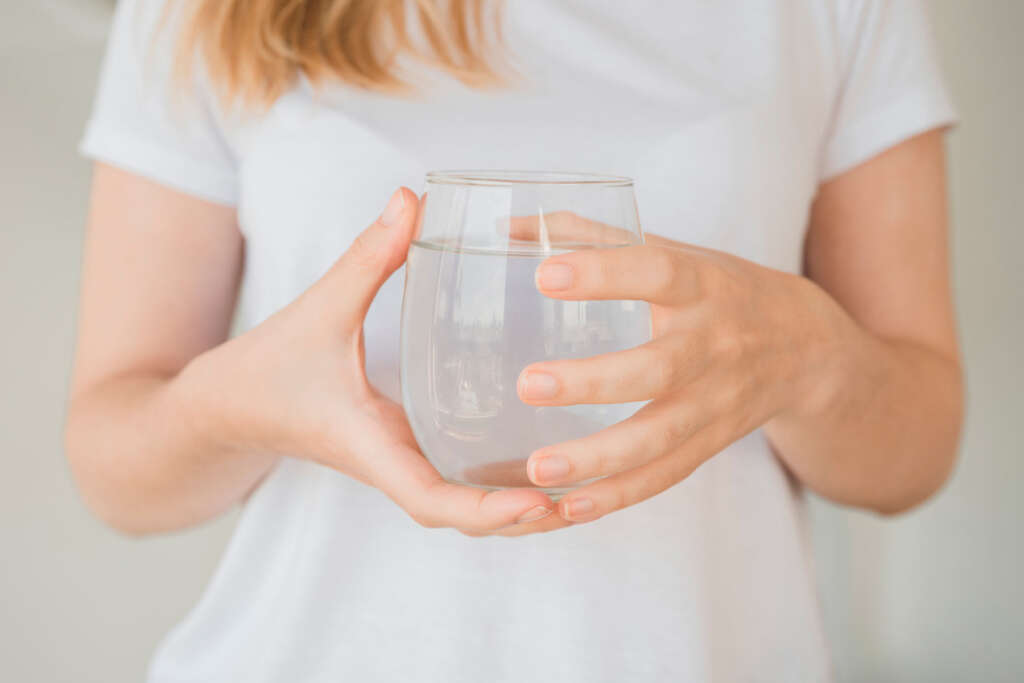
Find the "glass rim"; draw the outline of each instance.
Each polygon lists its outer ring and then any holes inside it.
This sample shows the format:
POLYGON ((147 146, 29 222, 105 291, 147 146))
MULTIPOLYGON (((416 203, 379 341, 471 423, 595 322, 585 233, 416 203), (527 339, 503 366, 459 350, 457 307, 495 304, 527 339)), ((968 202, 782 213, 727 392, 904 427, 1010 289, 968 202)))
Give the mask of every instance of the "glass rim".
POLYGON ((504 169, 468 169, 466 170, 441 170, 431 171, 426 174, 426 182, 430 184, 444 184, 500 187, 504 186, 543 185, 573 186, 578 185, 612 187, 632 187, 635 183, 630 177, 584 172, 561 171, 510 170, 504 169))

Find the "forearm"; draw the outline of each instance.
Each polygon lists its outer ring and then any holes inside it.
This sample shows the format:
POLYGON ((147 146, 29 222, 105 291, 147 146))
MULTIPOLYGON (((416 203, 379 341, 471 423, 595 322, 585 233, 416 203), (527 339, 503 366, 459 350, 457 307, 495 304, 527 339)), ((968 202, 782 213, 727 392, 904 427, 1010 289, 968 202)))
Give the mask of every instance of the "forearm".
POLYGON ((108 523, 122 531, 141 534, 181 528, 212 518, 243 498, 271 467, 275 459, 272 455, 238 451, 210 437, 191 415, 190 390, 181 372, 174 377, 126 376, 107 380, 74 395, 69 412, 66 437, 68 456, 86 503, 108 523))
POLYGON ((962 377, 957 359, 913 342, 878 338, 847 318, 839 343, 829 348, 830 362, 823 363, 820 375, 811 379, 825 397, 809 410, 780 415, 766 424, 766 431, 781 459, 808 488, 834 501, 896 514, 926 499, 944 483, 954 463, 962 417, 962 377))

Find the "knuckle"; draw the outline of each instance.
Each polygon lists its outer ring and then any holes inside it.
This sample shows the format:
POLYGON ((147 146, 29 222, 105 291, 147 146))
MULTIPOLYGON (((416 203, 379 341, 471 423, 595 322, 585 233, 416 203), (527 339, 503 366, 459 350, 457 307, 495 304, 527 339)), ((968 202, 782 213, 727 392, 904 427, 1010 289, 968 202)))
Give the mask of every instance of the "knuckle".
POLYGON ((657 247, 650 247, 649 262, 649 269, 652 291, 661 297, 668 297, 678 290, 678 276, 676 258, 669 249, 657 247))
POLYGON ((567 209, 564 209, 553 212, 544 214, 544 220, 550 227, 554 227, 563 230, 574 224, 578 218, 577 214, 567 209))
POLYGON ((418 511, 408 513, 414 522, 424 528, 432 529, 444 526, 434 516, 418 511))
POLYGON ((373 226, 357 235, 347 251, 350 262, 357 268, 368 269, 377 267, 382 257, 377 238, 377 226, 373 226))
POLYGON ((711 344, 713 353, 718 362, 722 363, 735 364, 745 355, 747 344, 744 334, 734 325, 726 323, 721 323, 717 332, 713 337, 711 344))
POLYGON ((584 400, 595 401, 601 398, 606 392, 606 379, 597 373, 591 373, 581 381, 578 390, 580 394, 579 398, 584 400))
POLYGON ((718 337, 715 344, 716 354, 720 360, 730 363, 737 361, 743 354, 743 346, 742 341, 739 335, 725 329, 718 337))
POLYGON ((616 254, 612 254, 610 249, 608 254, 601 250, 593 250, 589 255, 593 260, 593 269, 596 280, 595 284, 606 285, 617 281, 617 277, 618 267, 615 261, 616 254))
POLYGON ((584 218, 569 210, 559 210, 544 215, 544 222, 547 226, 548 236, 552 242, 570 242, 576 239, 587 238, 584 218))
POLYGON ((667 489, 677 481, 673 476, 671 469, 660 468, 654 469, 652 468, 638 483, 630 493, 630 504, 634 504, 667 489))
POLYGON ((696 264, 695 270, 695 274, 699 289, 702 295, 706 297, 717 297, 725 290, 728 280, 725 273, 719 265, 712 261, 703 259, 696 264))
POLYGON ((745 382, 739 381, 731 381, 723 384, 720 388, 719 409, 724 412, 731 412, 743 407, 747 404, 749 396, 748 386, 745 382))
POLYGON ((650 370, 653 376, 652 384, 655 395, 663 394, 672 390, 678 383, 680 374, 675 355, 669 349, 660 349, 651 347, 646 350, 646 357, 642 360, 650 370))
POLYGON ((674 445, 675 437, 675 429, 669 424, 662 425, 652 432, 652 440, 654 449, 658 453, 664 452, 674 445))
POLYGON ((574 469, 580 478, 585 478, 610 473, 613 464, 611 458, 606 450, 600 447, 592 450, 589 458, 584 462, 579 463, 574 469))
POLYGON ((688 431, 686 422, 679 420, 665 420, 654 431, 654 445, 658 454, 662 454, 675 448, 686 436, 688 431))
POLYGON ((698 272, 702 283, 702 290, 708 297, 734 304, 748 301, 752 292, 756 286, 750 282, 743 272, 738 272, 727 264, 712 260, 704 260, 698 272))

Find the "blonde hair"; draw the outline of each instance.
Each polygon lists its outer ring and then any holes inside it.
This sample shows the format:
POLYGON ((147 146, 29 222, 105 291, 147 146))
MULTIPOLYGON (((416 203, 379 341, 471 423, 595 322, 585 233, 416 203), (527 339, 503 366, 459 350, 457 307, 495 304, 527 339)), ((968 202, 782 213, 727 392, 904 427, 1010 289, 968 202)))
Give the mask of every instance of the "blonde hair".
POLYGON ((189 78, 199 57, 211 81, 226 101, 238 99, 248 104, 269 105, 290 87, 300 73, 316 84, 335 79, 365 89, 407 93, 413 88, 399 75, 395 60, 402 53, 447 72, 469 86, 482 88, 501 84, 488 50, 502 43, 499 13, 487 21, 487 0, 266 0, 187 0, 175 67, 179 78, 189 78), (423 39, 416 41, 410 32, 410 19, 419 27, 423 39))

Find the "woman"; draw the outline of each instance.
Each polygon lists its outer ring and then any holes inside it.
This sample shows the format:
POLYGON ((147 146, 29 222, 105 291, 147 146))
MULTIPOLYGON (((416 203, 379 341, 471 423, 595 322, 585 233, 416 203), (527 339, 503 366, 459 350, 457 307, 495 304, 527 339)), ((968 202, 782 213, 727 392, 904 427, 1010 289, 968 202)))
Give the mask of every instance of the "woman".
POLYGON ((69 456, 85 499, 112 526, 138 535, 186 527, 245 504, 234 538, 202 601, 159 648, 151 681, 449 681, 824 680, 830 676, 804 525, 803 490, 885 514, 903 511, 933 495, 952 470, 961 415, 961 378, 948 283, 943 131, 953 120, 917 3, 874 0, 738 3, 577 2, 451 3, 350 0, 203 0, 167 9, 161 0, 125 0, 119 9, 84 152, 97 161, 84 269, 79 341, 67 435, 69 456), (652 302, 654 338, 640 349, 588 360, 547 362, 524 369, 518 390, 524 402, 547 405, 654 399, 633 418, 580 441, 552 445, 530 455, 529 477, 540 486, 609 475, 554 502, 535 489, 488 492, 444 482, 420 454, 396 402, 399 276, 419 201, 412 191, 428 168, 592 169, 635 176, 648 245, 554 256, 538 268, 537 287, 550 297, 640 299, 652 302), (235 308, 241 333, 227 339, 235 308))

